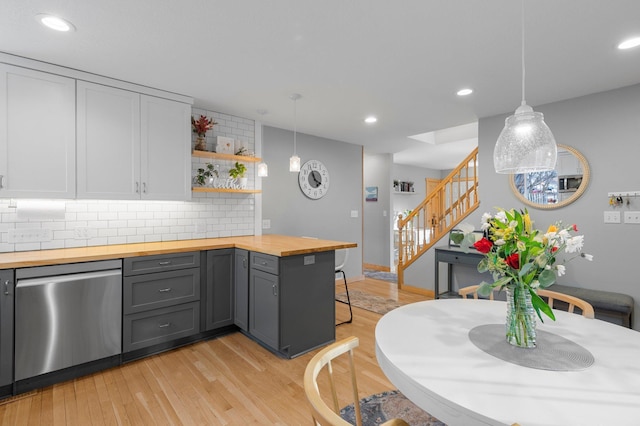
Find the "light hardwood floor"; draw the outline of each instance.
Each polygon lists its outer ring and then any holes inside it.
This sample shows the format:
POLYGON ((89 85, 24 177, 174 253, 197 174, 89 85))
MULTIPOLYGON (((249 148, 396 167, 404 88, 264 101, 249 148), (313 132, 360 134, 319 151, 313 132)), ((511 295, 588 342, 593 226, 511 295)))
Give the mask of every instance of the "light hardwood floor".
MULTIPOLYGON (((278 425, 312 425, 303 387, 303 373, 307 363, 317 350, 290 360, 279 358, 240 333, 233 333, 211 340, 197 343, 23 395, 0 403, 0 425, 7 425, 278 425)), ((377 365, 374 347, 374 328, 381 315, 354 307, 354 322, 336 327, 336 339, 353 335, 360 338, 360 346, 357 351, 357 369, 359 390, 362 397, 394 388, 377 365)), ((427 299, 423 296, 397 290, 396 285, 376 280, 368 279, 348 284, 350 289, 359 289, 388 298, 409 303, 427 299)), ((337 321, 349 317, 346 305, 336 303, 337 321)))

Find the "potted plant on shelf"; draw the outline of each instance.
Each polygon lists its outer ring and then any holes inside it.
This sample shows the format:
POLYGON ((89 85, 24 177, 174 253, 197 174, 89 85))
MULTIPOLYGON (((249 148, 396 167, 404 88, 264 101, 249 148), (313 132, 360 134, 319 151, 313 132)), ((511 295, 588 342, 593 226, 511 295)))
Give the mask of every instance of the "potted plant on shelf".
POLYGON ((217 171, 218 166, 210 163, 206 163, 205 168, 200 168, 197 170, 197 174, 194 178, 195 183, 202 186, 208 185, 212 185, 214 182, 214 176, 217 178, 219 175, 218 169, 217 171))
POLYGON ((240 189, 246 189, 247 185, 247 179, 245 175, 247 169, 245 165, 236 161, 234 167, 229 170, 229 175, 236 180, 240 189))
POLYGON ((207 117, 201 114, 197 120, 192 116, 191 120, 192 128, 193 132, 197 134, 196 144, 194 148, 196 150, 206 151, 206 147, 205 136, 207 131, 212 129, 216 123, 212 119, 207 117))

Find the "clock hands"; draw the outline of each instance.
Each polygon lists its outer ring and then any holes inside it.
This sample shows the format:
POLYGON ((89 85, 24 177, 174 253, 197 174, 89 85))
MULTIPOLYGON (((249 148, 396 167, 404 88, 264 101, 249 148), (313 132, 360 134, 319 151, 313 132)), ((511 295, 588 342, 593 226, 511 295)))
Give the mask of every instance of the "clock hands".
POLYGON ((316 187, 320 186, 322 182, 318 180, 316 176, 317 172, 316 171, 312 171, 310 175, 313 180, 314 180, 316 184, 315 187, 316 187))

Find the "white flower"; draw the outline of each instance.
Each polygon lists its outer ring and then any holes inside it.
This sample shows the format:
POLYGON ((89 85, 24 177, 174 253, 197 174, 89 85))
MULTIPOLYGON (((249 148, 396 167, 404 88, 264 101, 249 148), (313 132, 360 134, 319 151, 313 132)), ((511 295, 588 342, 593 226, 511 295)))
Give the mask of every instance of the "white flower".
POLYGON ((591 261, 593 260, 593 255, 588 254, 584 253, 581 253, 581 257, 585 258, 586 260, 591 261))
POLYGON ((504 239, 499 239, 494 242, 494 243, 496 246, 500 246, 505 244, 506 243, 504 239))
POLYGON ((490 228, 491 224, 488 222, 483 222, 480 229, 483 231, 485 231, 490 228))
POLYGON ((565 229, 563 229, 558 232, 558 237, 559 237, 561 242, 563 242, 571 238, 571 234, 565 229))
POLYGON ((492 218, 491 214, 485 212, 482 216, 481 221, 483 224, 486 223, 490 222, 490 221, 492 218))
POLYGON ((565 274, 566 270, 565 266, 563 265, 556 265, 556 269, 557 269, 558 276, 563 276, 565 274))
POLYGON ((540 284, 538 280, 534 280, 530 285, 531 288, 534 289, 538 288, 540 285, 540 284))
POLYGON ((581 236, 575 236, 570 238, 566 240, 566 249, 565 249, 567 253, 573 253, 581 250, 583 246, 584 242, 584 236, 580 235, 581 236))
POLYGON ((496 214, 495 218, 501 222, 503 223, 507 223, 506 213, 504 211, 500 211, 496 214))

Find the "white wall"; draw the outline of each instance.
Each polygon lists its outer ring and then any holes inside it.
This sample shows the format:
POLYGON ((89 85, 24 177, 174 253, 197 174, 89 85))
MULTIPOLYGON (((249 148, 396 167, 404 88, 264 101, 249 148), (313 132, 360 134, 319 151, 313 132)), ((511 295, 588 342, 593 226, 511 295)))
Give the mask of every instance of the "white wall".
POLYGON ((364 263, 391 268, 391 241, 392 236, 391 229, 393 217, 391 168, 393 159, 391 154, 364 154, 364 187, 378 187, 378 201, 365 201, 363 218, 364 232, 363 241, 364 263))

